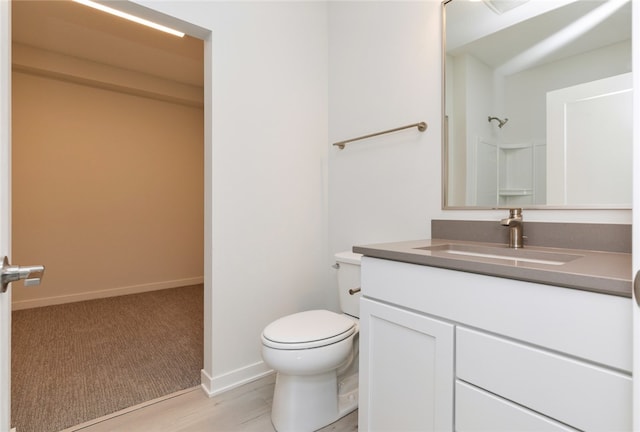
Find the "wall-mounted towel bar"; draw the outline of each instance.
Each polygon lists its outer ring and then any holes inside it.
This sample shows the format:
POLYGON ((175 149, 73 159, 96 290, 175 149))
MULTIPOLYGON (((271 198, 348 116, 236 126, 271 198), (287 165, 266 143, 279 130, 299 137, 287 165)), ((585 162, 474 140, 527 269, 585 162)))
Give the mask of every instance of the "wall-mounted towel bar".
POLYGON ((338 146, 340 149, 344 149, 345 145, 351 142, 373 137, 394 132, 415 127, 417 127, 420 132, 424 132, 427 128, 427 124, 428 123, 424 122, 417 123, 392 129, 370 134, 351 139, 333 143, 334 146, 338 146))

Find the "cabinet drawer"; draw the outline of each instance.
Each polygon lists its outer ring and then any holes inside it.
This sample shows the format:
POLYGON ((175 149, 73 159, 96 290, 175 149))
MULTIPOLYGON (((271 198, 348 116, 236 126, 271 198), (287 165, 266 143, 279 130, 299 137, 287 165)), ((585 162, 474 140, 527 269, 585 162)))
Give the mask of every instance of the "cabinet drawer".
POLYGON ((461 327, 456 329, 457 378, 569 425, 583 430, 614 431, 631 430, 631 407, 632 381, 630 375, 624 374, 519 343, 461 327))
POLYGON ((481 390, 463 382, 456 381, 455 428, 456 432, 511 432, 515 431, 524 432, 534 432, 553 431, 576 432, 577 430, 561 424, 501 398, 481 390))
POLYGON ((553 286, 431 267, 368 257, 363 257, 361 279, 363 296, 425 313, 431 316, 529 343, 585 360, 630 373, 632 369, 632 300, 627 298, 553 286))

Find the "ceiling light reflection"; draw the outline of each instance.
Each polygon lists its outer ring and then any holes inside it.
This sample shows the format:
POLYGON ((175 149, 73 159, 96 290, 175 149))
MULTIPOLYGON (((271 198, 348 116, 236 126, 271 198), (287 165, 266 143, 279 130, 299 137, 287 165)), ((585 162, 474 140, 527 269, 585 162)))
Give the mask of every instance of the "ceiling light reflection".
POLYGON ((171 34, 180 37, 182 37, 186 34, 173 29, 139 17, 118 10, 90 0, 72 0, 75 2, 125 19, 171 34))

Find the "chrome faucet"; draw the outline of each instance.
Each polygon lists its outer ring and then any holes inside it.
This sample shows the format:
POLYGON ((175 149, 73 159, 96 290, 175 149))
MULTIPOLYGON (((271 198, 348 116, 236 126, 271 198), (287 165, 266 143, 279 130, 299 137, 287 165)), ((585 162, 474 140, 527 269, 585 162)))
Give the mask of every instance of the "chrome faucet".
POLYGON ((513 208, 509 210, 509 217, 504 219, 500 220, 501 225, 509 227, 509 242, 508 246, 511 248, 523 248, 523 227, 522 208, 513 208))

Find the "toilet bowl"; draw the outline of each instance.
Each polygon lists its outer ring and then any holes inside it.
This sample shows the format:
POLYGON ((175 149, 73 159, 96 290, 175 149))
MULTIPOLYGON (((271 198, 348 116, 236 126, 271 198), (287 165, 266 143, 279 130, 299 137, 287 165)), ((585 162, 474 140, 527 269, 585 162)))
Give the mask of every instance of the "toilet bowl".
POLYGON ((311 432, 330 424, 357 408, 358 396, 358 377, 359 293, 352 291, 359 286, 359 271, 360 255, 348 252, 335 255, 339 274, 339 287, 341 291, 341 309, 347 313, 341 314, 326 310, 313 310, 297 313, 280 318, 268 325, 262 333, 262 356, 265 363, 277 372, 271 416, 273 425, 278 432, 311 432), (348 297, 342 297, 343 290, 348 297))

